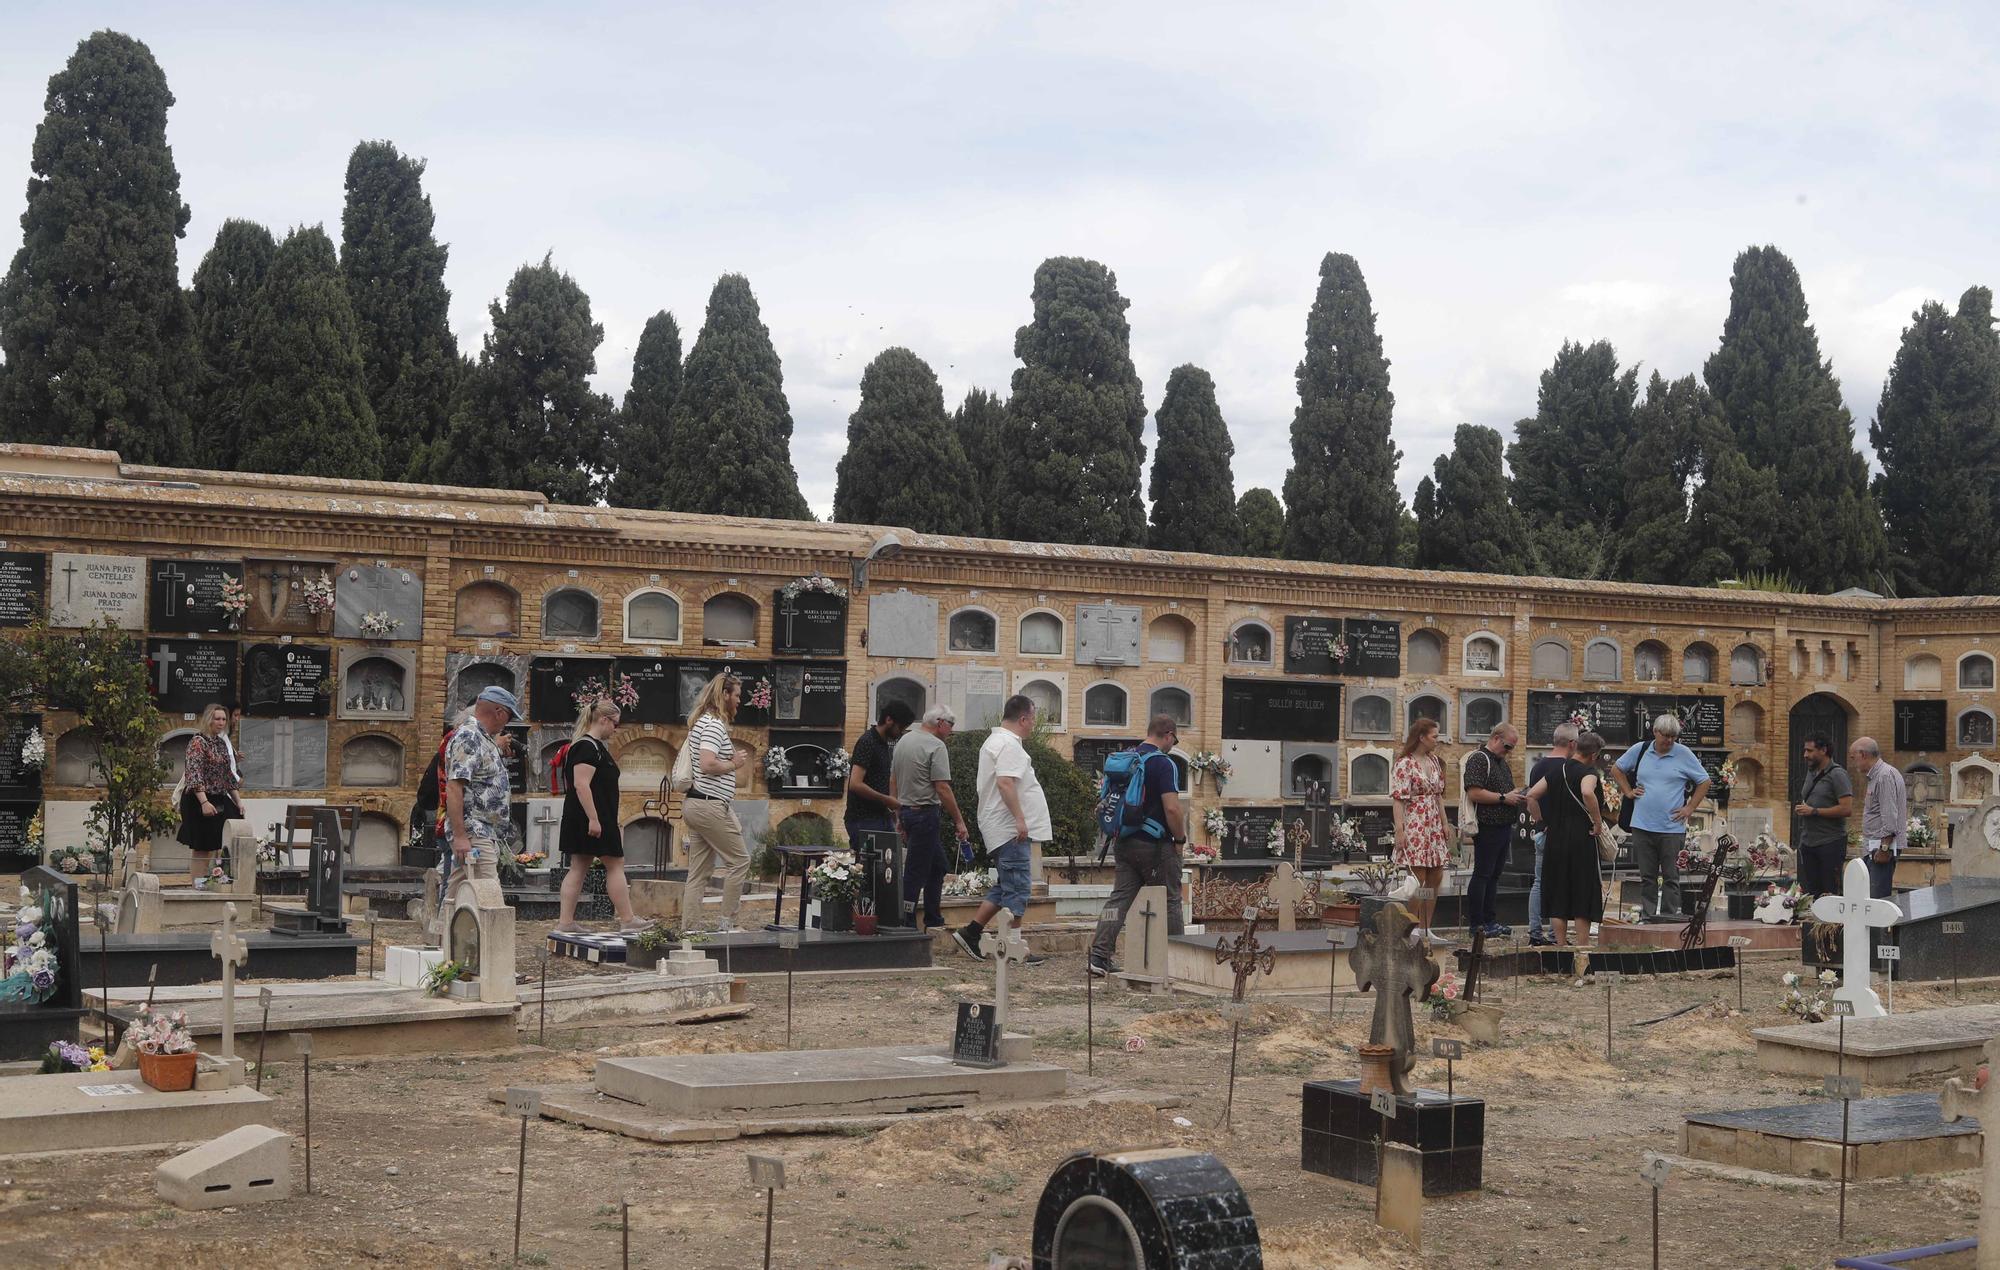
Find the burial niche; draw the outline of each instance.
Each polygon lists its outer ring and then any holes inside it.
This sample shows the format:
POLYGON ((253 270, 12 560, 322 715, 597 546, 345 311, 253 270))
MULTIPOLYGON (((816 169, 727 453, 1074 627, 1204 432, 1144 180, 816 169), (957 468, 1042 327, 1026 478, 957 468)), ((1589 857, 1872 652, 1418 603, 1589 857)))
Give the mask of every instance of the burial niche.
POLYGON ((1244 621, 1232 629, 1229 642, 1229 661, 1234 664, 1257 665, 1270 665, 1273 661, 1273 635, 1269 627, 1258 621, 1244 621))
POLYGON ((1469 739, 1486 737, 1503 722, 1505 714, 1505 703, 1496 696, 1484 694, 1467 694, 1462 703, 1465 736, 1469 739))
POLYGON ((1959 748, 1988 748, 1995 744, 1995 724, 1994 715, 1984 708, 1972 707, 1962 711, 1958 718, 1957 731, 1957 743, 1959 748))
POLYGON ((1958 662, 1958 686, 1963 691, 1984 691, 1993 689, 1995 685, 1994 659, 1982 653, 1969 653, 1958 662))
POLYGON ((1904 673, 1906 690, 1921 691, 1939 691, 1942 686, 1941 660, 1932 654, 1916 654, 1906 659, 1904 673))
POLYGON ((1149 703, 1149 714, 1156 715, 1164 714, 1171 718, 1180 726, 1192 728, 1193 718, 1191 693, 1177 687, 1160 687, 1152 692, 1149 703))
POLYGON ((1502 646, 1496 637, 1481 634, 1468 637, 1464 647, 1464 669, 1466 674, 1499 674, 1502 670, 1502 646))
POLYGON ((1020 621, 1018 635, 1021 655, 1060 655, 1063 649, 1064 625, 1061 617, 1049 612, 1036 612, 1025 615, 1020 621))
POLYGON ((1716 653, 1713 647, 1703 641, 1688 645, 1683 654, 1682 680, 1697 685, 1715 682, 1716 653))
POLYGON ((56 743, 51 774, 52 783, 62 786, 97 786, 104 784, 104 776, 97 763, 95 736, 89 728, 76 727, 63 734, 56 743))
POLYGON ((1101 683, 1092 686, 1086 690, 1084 724, 1091 727, 1126 726, 1128 712, 1126 691, 1116 683, 1101 683))
POLYGON ((455 701, 462 705, 470 705, 486 687, 499 687, 517 695, 517 676, 506 666, 491 662, 474 662, 464 666, 457 674, 455 701))
POLYGON ((478 581, 461 588, 455 598, 454 631, 459 635, 491 638, 516 634, 518 629, 519 597, 511 588, 495 581, 478 581))
POLYGON ((1647 639, 1638 644, 1633 654, 1634 679, 1641 682, 1652 682, 1663 681, 1667 678, 1666 669, 1668 650, 1662 642, 1647 639))
POLYGON ((925 685, 919 681, 905 676, 896 676, 884 680, 875 686, 871 718, 879 719, 884 708, 890 701, 900 701, 907 705, 915 715, 921 716, 928 704, 928 691, 925 685))
POLYGON ((396 660, 380 656, 367 656, 349 664, 342 688, 342 711, 344 717, 403 717, 409 714, 406 668, 396 660))
POLYGON ((401 743, 394 738, 383 734, 367 734, 349 739, 342 747, 340 783, 344 786, 371 787, 395 787, 403 784, 404 752, 401 743))
POLYGON ((947 625, 947 644, 950 651, 958 653, 997 653, 997 620, 993 614, 982 609, 965 608, 950 614, 947 625))
POLYGON ((1730 730, 1732 742, 1739 745, 1755 745, 1761 742, 1763 711, 1756 703, 1745 701, 1732 706, 1730 714, 1730 730))
POLYGON ((1737 645, 1732 651, 1730 662, 1730 677, 1732 685, 1749 686, 1761 685, 1764 681, 1764 664, 1762 651, 1755 645, 1746 643, 1737 645))
POLYGON ((642 859, 650 863, 657 862, 657 867, 666 867, 670 856, 670 832, 667 822, 657 817, 643 816, 628 823, 623 830, 623 845, 629 866, 642 859))
POLYGON ((1194 638, 1194 626, 1190 620, 1175 614, 1162 614, 1150 623, 1147 634, 1147 658, 1154 663, 1179 664, 1185 663, 1194 638))
POLYGON ((1547 682, 1566 681, 1571 675, 1572 650, 1564 640, 1553 638, 1546 638, 1534 644, 1531 660, 1531 674, 1534 679, 1547 682))
POLYGON ((1350 765, 1349 793, 1353 796, 1386 796, 1389 788, 1390 766, 1387 756, 1377 753, 1364 753, 1355 756, 1350 765))
POLYGON ((1045 719, 1053 730, 1062 730, 1064 725, 1064 710, 1063 691, 1059 686, 1044 677, 1028 680, 1019 690, 1033 701, 1038 720, 1045 719))
POLYGON ((756 637, 757 609, 755 602, 740 594, 726 592, 711 597, 703 606, 703 644, 708 646, 739 647, 754 646, 756 637))
POLYGON ((1407 639, 1407 672, 1412 675, 1438 675, 1444 672, 1444 640, 1437 632, 1429 630, 1416 630, 1407 639))
POLYGON ((652 737, 641 737, 633 740, 617 754, 620 790, 651 792, 659 789, 671 770, 675 752, 665 741, 652 737))
POLYGON ((401 825, 393 818, 381 812, 361 811, 352 838, 353 865, 359 868, 382 868, 400 866, 401 825))
POLYGON ((1440 739, 1448 739, 1447 707, 1443 698, 1430 694, 1419 694, 1409 701, 1406 711, 1406 725, 1413 725, 1420 719, 1428 719, 1440 724, 1440 739))
POLYGON ((1615 642, 1605 639, 1594 639, 1586 645, 1584 660, 1584 679, 1598 681, 1617 681, 1621 674, 1621 651, 1615 642))
POLYGON ((544 598, 542 608, 542 636, 551 640, 577 639, 596 640, 600 632, 600 607, 597 598, 588 591, 574 587, 566 587, 548 593, 544 598))
POLYGON ((179 781, 184 770, 189 742, 194 734, 190 730, 171 733, 162 740, 158 748, 159 755, 165 765, 166 777, 162 782, 162 787, 169 787, 179 781))
POLYGON ((627 598, 625 605, 624 638, 627 643, 678 644, 681 639, 681 608, 677 598, 663 591, 652 590, 635 593, 627 598))
POLYGON ((1394 709, 1392 700, 1384 694, 1372 692, 1356 692, 1350 706, 1350 731, 1353 735, 1367 737, 1388 737, 1394 734, 1394 709))

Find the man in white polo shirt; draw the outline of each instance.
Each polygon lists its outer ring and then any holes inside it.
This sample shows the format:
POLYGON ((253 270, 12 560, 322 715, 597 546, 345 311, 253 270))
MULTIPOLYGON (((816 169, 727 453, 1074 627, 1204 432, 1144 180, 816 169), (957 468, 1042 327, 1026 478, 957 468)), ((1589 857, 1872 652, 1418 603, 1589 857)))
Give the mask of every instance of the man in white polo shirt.
MULTIPOLYGON (((1046 798, 1022 741, 1034 727, 1034 704, 1028 696, 1017 693, 1004 703, 1001 721, 981 747, 977 770, 977 817, 982 838, 994 856, 998 878, 970 923, 952 932, 955 943, 970 956, 980 957, 979 944, 986 924, 1003 905, 1013 913, 1017 924, 1024 915, 1029 897, 1033 843, 1049 841, 1053 831, 1046 798)), ((1039 964, 1045 959, 1030 953, 1023 964, 1039 964)))

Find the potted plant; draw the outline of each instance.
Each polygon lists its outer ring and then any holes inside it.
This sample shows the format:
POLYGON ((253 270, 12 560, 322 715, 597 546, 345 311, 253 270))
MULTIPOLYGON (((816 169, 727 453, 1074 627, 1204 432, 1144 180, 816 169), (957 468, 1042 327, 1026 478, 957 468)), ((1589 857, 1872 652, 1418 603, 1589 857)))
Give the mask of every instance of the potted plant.
POLYGON ((187 1029, 185 1012, 179 1011, 155 1011, 148 1005, 142 1004, 130 1035, 137 1053, 140 1073, 146 1084, 163 1092, 187 1091, 193 1087, 198 1056, 195 1043, 187 1029))
POLYGON ((813 891, 821 906, 821 930, 828 932, 846 932, 854 930, 854 901, 859 890, 860 872, 852 853, 837 852, 828 855, 810 869, 810 875, 813 891))

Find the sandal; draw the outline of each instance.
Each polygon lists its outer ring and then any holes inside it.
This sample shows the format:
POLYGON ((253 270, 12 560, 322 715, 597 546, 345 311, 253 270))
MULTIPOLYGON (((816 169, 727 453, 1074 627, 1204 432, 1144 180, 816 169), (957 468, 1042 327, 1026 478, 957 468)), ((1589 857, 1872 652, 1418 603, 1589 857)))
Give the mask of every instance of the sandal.
POLYGON ((580 934, 587 933, 585 927, 575 921, 567 924, 558 924, 551 929, 551 934, 580 934))

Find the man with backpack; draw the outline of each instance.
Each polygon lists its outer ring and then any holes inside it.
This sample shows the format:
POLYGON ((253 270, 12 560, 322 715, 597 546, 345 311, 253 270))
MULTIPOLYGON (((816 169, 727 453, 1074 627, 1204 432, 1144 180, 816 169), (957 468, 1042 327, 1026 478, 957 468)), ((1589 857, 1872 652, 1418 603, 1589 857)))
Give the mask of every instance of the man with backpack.
POLYGON ((1148 884, 1165 886, 1168 899, 1168 935, 1183 933, 1179 849, 1186 843, 1184 813, 1179 796, 1179 771, 1167 750, 1178 741, 1177 722, 1168 714, 1153 716, 1144 742, 1136 749, 1107 757, 1100 799, 1100 826, 1116 833, 1114 887, 1102 911, 1089 954, 1089 973, 1102 978, 1120 969, 1113 959, 1116 942, 1137 891, 1148 884))

